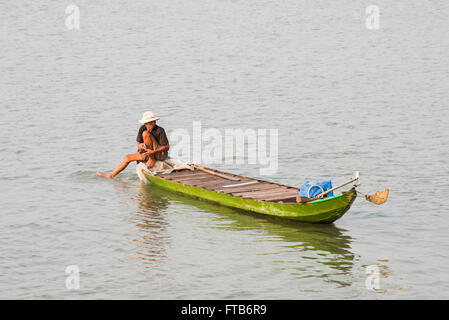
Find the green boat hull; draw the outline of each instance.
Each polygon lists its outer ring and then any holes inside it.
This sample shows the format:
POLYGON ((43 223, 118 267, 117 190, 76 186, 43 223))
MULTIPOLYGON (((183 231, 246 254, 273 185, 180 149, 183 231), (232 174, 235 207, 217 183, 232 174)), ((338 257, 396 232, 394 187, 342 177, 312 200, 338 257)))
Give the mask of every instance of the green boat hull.
POLYGON ((332 223, 344 215, 349 209, 356 198, 357 194, 354 188, 339 195, 307 203, 280 203, 260 201, 237 197, 227 194, 181 184, 163 179, 143 172, 145 176, 153 185, 197 198, 212 201, 216 203, 230 207, 253 212, 270 216, 278 217, 296 221, 316 223, 332 223))
POLYGON ((260 201, 237 197, 227 194, 186 185, 166 180, 156 176, 143 172, 145 176, 153 185, 173 191, 201 199, 208 200, 222 205, 270 216, 278 217, 297 221, 315 223, 332 223, 341 217, 351 206, 357 195, 354 188, 339 195, 312 202, 299 204, 293 203, 280 203, 260 201))

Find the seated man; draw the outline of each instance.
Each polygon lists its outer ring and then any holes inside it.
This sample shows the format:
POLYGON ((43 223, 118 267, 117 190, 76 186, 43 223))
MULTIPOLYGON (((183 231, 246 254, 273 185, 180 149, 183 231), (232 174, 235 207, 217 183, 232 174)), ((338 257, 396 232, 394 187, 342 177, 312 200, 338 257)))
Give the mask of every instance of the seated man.
POLYGON ((143 124, 140 128, 136 139, 138 151, 135 153, 126 155, 118 167, 112 172, 108 174, 98 172, 97 175, 109 178, 113 178, 119 173, 126 168, 129 163, 133 161, 142 162, 146 163, 147 168, 151 168, 157 159, 158 160, 162 161, 168 158, 169 143, 164 129, 156 125, 156 120, 160 119, 156 117, 153 112, 149 111, 144 113, 142 119, 138 121, 143 124))

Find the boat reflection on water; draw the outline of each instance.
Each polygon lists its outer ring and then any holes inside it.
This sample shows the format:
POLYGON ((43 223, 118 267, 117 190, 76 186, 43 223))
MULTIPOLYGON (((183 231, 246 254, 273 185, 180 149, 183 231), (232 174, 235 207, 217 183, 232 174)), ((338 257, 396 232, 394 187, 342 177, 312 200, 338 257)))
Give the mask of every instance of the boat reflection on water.
POLYGON ((270 241, 279 241, 279 245, 293 252, 295 261, 302 265, 297 271, 299 276, 304 275, 303 269, 305 258, 312 264, 311 269, 317 263, 324 268, 320 268, 323 272, 318 276, 328 279, 325 281, 338 282, 338 286, 346 286, 352 283, 333 279, 326 273, 350 275, 353 264, 354 255, 351 251, 351 237, 346 234, 346 230, 339 228, 332 224, 310 224, 284 220, 255 214, 245 211, 218 205, 213 203, 185 196, 154 186, 141 184, 142 199, 147 199, 146 203, 152 206, 157 206, 165 199, 171 203, 175 202, 194 207, 201 211, 216 214, 215 218, 217 223, 211 222, 211 228, 239 231, 244 230, 254 230, 263 236, 270 241))
MULTIPOLYGON (((337 287, 350 287, 354 279, 353 275, 354 255, 351 251, 351 238, 344 229, 339 228, 332 224, 310 224, 284 220, 259 215, 219 205, 172 192, 155 186, 141 183, 137 185, 118 181, 115 188, 121 193, 121 202, 125 202, 128 207, 135 207, 134 213, 125 215, 125 219, 135 225, 137 232, 133 233, 130 238, 135 250, 135 256, 129 257, 131 261, 136 259, 142 262, 143 270, 139 266, 135 265, 140 271, 150 272, 159 266, 166 259, 168 246, 172 240, 172 232, 168 224, 170 212, 174 207, 185 208, 185 212, 212 214, 207 226, 208 230, 213 233, 214 229, 250 233, 249 239, 252 239, 254 247, 254 259, 271 269, 288 276, 292 280, 310 278, 318 278, 337 287)), ((215 251, 220 247, 220 242, 210 244, 215 251)))

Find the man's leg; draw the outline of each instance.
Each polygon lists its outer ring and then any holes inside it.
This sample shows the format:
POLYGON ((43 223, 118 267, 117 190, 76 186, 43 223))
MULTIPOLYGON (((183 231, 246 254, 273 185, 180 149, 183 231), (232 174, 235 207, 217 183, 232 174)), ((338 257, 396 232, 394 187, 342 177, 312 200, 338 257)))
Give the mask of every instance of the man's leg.
MULTIPOLYGON (((145 131, 144 130, 143 135, 144 142, 148 150, 156 150, 157 146, 157 142, 153 135, 147 131, 145 131)), ((154 164, 155 163, 155 159, 154 154, 148 157, 148 161, 146 163, 147 168, 151 168, 154 164)))
POLYGON ((111 178, 115 177, 115 176, 126 168, 130 162, 135 161, 141 161, 143 157, 140 153, 136 153, 132 154, 129 154, 125 156, 123 160, 120 164, 113 172, 108 174, 97 172, 97 176, 102 176, 107 178, 111 178))

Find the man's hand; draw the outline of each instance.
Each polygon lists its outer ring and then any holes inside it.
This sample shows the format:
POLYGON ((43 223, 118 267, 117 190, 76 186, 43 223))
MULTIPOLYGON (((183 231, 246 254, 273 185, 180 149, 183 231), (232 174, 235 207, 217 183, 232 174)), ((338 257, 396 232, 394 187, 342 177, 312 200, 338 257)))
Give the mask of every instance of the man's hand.
POLYGON ((144 143, 138 143, 137 147, 139 151, 147 150, 146 149, 146 147, 144 143))
POLYGON ((156 153, 156 151, 152 150, 147 150, 145 153, 145 154, 150 156, 151 155, 152 155, 156 153))

